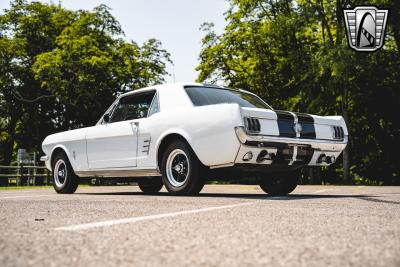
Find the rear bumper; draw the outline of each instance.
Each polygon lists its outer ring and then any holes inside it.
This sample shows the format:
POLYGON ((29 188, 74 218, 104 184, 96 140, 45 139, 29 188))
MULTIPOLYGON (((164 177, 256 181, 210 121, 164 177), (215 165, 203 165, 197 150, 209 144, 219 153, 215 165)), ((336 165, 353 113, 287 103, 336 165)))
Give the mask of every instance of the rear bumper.
POLYGON ((241 145, 235 160, 235 164, 254 164, 277 165, 282 165, 293 166, 297 165, 310 166, 328 166, 334 163, 346 146, 348 141, 348 136, 345 136, 343 140, 338 141, 328 140, 289 138, 257 135, 257 136, 247 135, 241 138, 241 145))

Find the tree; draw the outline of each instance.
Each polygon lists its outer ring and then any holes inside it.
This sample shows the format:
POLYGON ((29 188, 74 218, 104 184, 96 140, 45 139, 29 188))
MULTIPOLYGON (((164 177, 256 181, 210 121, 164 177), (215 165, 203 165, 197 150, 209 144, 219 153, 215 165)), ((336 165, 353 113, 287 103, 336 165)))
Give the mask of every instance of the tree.
MULTIPOLYGON (((375 53, 357 53, 348 47, 344 29, 342 9, 349 5, 362 4, 354 1, 303 0, 299 1, 281 0, 230 0, 231 5, 226 14, 227 25, 224 32, 217 36, 210 23, 203 24, 202 28, 205 32, 200 60, 198 81, 214 82, 221 79, 229 86, 243 88, 257 93, 275 108, 306 112, 323 115, 342 114, 349 128, 350 138, 348 148, 343 154, 343 164, 338 166, 337 175, 342 174, 342 181, 347 182, 365 177, 363 181, 371 180, 390 184, 399 183, 399 161, 394 147, 399 145, 399 121, 388 110, 393 109, 400 103, 400 92, 397 85, 400 75, 400 70, 396 67, 400 63, 396 36, 398 32, 398 17, 391 18, 388 27, 385 48, 375 53)), ((376 1, 377 6, 396 8, 396 1, 376 1)), ((397 6, 397 10, 390 10, 391 14, 400 14, 397 6)))
POLYGON ((56 5, 33 2, 29 3, 24 0, 16 0, 11 3, 11 7, 0 16, 0 163, 7 165, 11 162, 15 148, 22 147, 35 151, 40 151, 40 146, 44 137, 55 132, 94 124, 119 93, 160 82, 166 74, 165 65, 170 61, 168 52, 162 49, 160 41, 150 39, 142 45, 124 40, 122 28, 105 5, 101 5, 90 11, 72 11, 56 5))

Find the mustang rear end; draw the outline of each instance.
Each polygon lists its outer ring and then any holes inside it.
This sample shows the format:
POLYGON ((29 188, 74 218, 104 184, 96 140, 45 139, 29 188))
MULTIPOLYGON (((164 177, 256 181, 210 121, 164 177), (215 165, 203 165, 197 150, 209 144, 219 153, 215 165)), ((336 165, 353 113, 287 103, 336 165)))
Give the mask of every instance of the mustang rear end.
POLYGON ((280 166, 326 166, 334 163, 346 146, 348 138, 348 132, 343 118, 339 116, 334 116, 324 117, 299 113, 258 109, 245 108, 241 108, 245 125, 234 128, 241 145, 234 163, 275 165, 280 166))

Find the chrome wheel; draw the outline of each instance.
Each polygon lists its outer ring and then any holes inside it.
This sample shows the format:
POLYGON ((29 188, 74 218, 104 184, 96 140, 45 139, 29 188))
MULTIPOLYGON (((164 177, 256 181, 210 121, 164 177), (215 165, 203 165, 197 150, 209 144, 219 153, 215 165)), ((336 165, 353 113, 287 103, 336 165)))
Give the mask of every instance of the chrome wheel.
POLYGON ((53 178, 54 178, 54 182, 56 186, 61 188, 66 182, 67 178, 67 166, 64 160, 60 159, 56 162, 56 163, 54 167, 53 178))
POLYGON ((190 168, 188 158, 186 154, 183 150, 179 149, 174 149, 169 155, 166 162, 166 173, 169 183, 175 187, 179 187, 185 184, 186 180, 187 180, 190 168))

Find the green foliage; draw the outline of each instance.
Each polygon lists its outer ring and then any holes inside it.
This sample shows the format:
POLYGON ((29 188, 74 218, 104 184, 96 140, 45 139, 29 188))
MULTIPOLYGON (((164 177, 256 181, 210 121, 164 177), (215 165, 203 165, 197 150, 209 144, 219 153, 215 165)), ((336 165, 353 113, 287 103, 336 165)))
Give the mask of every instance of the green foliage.
POLYGON ((24 0, 16 0, 11 3, 11 8, 0 15, 0 162, 7 165, 11 160, 14 149, 21 147, 39 151, 42 140, 47 135, 55 132, 94 124, 119 93, 161 82, 166 74, 166 63, 170 62, 169 55, 161 46, 160 42, 154 39, 149 40, 142 45, 122 39, 123 33, 120 25, 112 15, 107 6, 101 5, 90 11, 72 11, 53 4, 44 4, 37 2, 28 3, 24 0))
POLYGON ((215 34, 212 23, 205 23, 201 28, 205 33, 202 43, 203 47, 200 56, 199 74, 198 81, 214 82, 222 80, 229 86, 243 88, 258 94, 275 108, 306 112, 323 115, 343 115, 349 127, 350 137, 347 155, 349 165, 344 165, 345 172, 337 172, 332 174, 349 173, 358 183, 361 177, 390 184, 400 183, 400 163, 398 155, 400 136, 400 122, 396 110, 400 102, 400 92, 399 88, 400 68, 399 48, 400 44, 400 1, 373 1, 376 6, 390 9, 385 45, 384 49, 374 53, 360 53, 352 50, 347 46, 342 9, 349 5, 369 4, 361 1, 352 1, 302 0, 298 1, 282 0, 263 1, 255 0, 230 0, 231 6, 226 13, 227 26, 222 34, 215 34))

